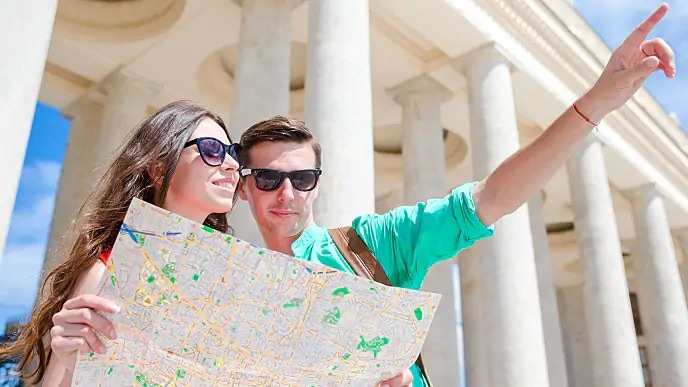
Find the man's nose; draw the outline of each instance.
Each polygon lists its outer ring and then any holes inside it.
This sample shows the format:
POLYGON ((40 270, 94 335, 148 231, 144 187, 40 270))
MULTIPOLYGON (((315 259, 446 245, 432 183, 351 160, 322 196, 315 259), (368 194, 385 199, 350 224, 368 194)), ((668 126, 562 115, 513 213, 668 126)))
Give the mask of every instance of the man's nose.
POLYGON ((294 199, 294 189, 289 178, 285 177, 284 181, 278 191, 278 199, 282 202, 288 202, 294 199))

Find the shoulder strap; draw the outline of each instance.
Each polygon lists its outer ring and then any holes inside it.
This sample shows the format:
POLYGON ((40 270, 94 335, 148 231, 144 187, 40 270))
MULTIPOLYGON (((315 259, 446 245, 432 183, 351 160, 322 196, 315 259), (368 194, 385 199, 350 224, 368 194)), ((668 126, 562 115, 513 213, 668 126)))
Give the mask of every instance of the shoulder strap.
POLYGON ((367 246, 352 227, 348 226, 328 230, 329 233, 342 255, 347 261, 357 275, 362 277, 366 277, 384 285, 391 286, 389 279, 378 261, 367 246))
MULTIPOLYGON (((368 278, 385 285, 392 286, 384 270, 379 262, 362 239, 351 226, 339 227, 341 228, 328 229, 329 233, 338 249, 344 258, 358 276, 368 278)), ((415 363, 424 376, 429 386, 432 387, 422 357, 420 353, 415 363)))

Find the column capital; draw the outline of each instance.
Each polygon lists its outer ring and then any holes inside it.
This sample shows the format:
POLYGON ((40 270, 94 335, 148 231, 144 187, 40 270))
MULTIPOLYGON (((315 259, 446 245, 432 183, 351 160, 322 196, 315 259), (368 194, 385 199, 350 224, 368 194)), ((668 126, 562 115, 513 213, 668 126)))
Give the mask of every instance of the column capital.
MULTIPOLYGON (((673 230, 673 234, 680 240, 688 245, 688 226, 684 227, 673 230)), ((685 258, 688 259, 688 257, 685 258)))
POLYGON ((108 74, 97 86, 97 90, 106 95, 112 88, 125 83, 133 84, 137 87, 150 93, 150 95, 154 95, 158 93, 163 89, 162 85, 139 75, 125 68, 121 67, 108 74))
POLYGON ((76 116, 80 115, 83 111, 87 111, 92 109, 103 108, 103 104, 101 99, 96 95, 87 93, 80 96, 64 108, 61 111, 62 116, 68 119, 73 120, 76 116))
POLYGON ((662 196, 660 192, 656 183, 652 182, 644 184, 638 186, 629 188, 622 190, 622 194, 631 200, 647 200, 653 198, 662 196))
POLYGON ((452 91, 431 77, 425 74, 423 74, 403 82, 387 90, 387 93, 398 103, 403 105, 410 96, 418 96, 436 101, 439 104, 450 100, 453 96, 452 91))
MULTIPOLYGON (((285 3, 287 2, 291 3, 291 6, 292 10, 296 8, 306 1, 307 0, 280 0, 280 1, 285 3)), ((236 4, 237 6, 242 7, 244 2, 248 0, 231 0, 231 2, 236 4)), ((252 1, 258 1, 256 0, 249 0, 252 1)))
POLYGON ((467 74, 473 64, 481 61, 490 60, 494 60, 503 62, 509 65, 511 72, 515 70, 513 63, 510 57, 502 47, 495 42, 489 42, 485 44, 469 51, 452 60, 451 63, 455 70, 463 74, 467 74))

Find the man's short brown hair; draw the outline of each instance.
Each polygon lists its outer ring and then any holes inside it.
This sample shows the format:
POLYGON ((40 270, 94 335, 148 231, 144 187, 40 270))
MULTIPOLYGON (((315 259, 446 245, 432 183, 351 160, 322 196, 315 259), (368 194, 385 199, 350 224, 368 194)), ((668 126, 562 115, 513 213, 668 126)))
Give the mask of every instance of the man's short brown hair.
POLYGON ((241 148, 242 166, 250 165, 249 152, 252 147, 260 143, 268 141, 273 142, 293 142, 301 144, 308 143, 312 146, 315 155, 316 163, 315 168, 321 168, 321 149, 320 145, 309 130, 303 121, 290 117, 278 115, 257 123, 248 128, 241 136, 240 141, 241 148))

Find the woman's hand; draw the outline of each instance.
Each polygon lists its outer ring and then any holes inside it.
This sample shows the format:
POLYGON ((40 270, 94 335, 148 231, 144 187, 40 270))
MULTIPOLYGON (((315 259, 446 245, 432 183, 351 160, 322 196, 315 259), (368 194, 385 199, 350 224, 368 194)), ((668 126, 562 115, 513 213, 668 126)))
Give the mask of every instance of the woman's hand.
POLYGON ((111 339, 117 338, 114 325, 107 319, 98 312, 115 313, 120 310, 114 303, 102 297, 90 294, 84 294, 71 299, 64 303, 62 310, 54 315, 52 319, 54 325, 50 332, 51 336, 51 348, 54 356, 71 371, 73 371, 77 350, 83 353, 94 352, 101 354, 105 354, 105 346, 97 336, 95 332, 99 332, 111 339))
POLYGON ((669 8, 667 4, 661 4, 652 14, 633 30, 625 40, 612 54, 610 59, 596 83, 578 102, 578 106, 582 112, 594 122, 598 122, 607 114, 619 108, 626 103, 641 86, 647 77, 657 70, 663 71, 666 77, 673 78, 675 74, 674 54, 670 46, 660 38, 646 40, 649 33, 665 15, 669 8))

